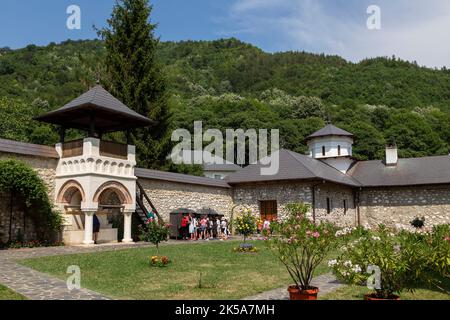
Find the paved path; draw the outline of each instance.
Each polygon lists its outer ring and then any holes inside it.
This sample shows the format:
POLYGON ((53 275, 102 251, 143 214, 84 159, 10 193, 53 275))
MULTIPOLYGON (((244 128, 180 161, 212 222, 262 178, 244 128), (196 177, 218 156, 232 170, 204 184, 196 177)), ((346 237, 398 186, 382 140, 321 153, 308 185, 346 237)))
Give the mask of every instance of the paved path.
MULTIPOLYGON (((324 295, 333 291, 344 285, 339 283, 335 277, 331 273, 327 273, 314 278, 311 285, 319 288, 319 296, 324 295)), ((286 287, 280 288, 265 292, 261 293, 257 295, 244 298, 243 300, 289 300, 289 294, 287 290, 287 285, 286 287)))
POLYGON ((107 244, 103 245, 93 246, 88 247, 82 246, 70 246, 41 248, 6 250, 0 250, 0 283, 31 300, 109 300, 109 298, 93 291, 82 288, 79 290, 75 289, 71 291, 67 288, 66 282, 48 275, 18 264, 17 261, 22 259, 71 254, 95 252, 110 251, 149 246, 149 244, 107 244))

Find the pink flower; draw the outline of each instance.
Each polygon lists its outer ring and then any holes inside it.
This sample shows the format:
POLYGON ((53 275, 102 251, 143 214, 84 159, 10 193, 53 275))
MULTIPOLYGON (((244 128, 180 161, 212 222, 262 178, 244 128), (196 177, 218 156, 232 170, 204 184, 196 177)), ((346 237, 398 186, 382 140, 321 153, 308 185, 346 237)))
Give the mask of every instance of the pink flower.
POLYGON ((317 238, 321 235, 317 232, 315 232, 311 235, 315 238, 317 238))

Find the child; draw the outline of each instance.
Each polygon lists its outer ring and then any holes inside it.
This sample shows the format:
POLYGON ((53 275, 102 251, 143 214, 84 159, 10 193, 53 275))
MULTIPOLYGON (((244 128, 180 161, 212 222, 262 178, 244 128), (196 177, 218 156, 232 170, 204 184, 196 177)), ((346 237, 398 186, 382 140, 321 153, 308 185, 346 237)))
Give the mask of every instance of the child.
POLYGON ((226 218, 222 218, 221 226, 222 230, 220 231, 222 231, 223 239, 225 239, 226 241, 228 234, 228 226, 226 218))
POLYGON ((212 240, 214 236, 213 233, 214 230, 213 226, 214 228, 214 223, 213 218, 209 218, 211 219, 207 219, 209 220, 208 231, 209 235, 209 239, 212 240))
POLYGON ((204 217, 201 219, 200 224, 201 238, 206 240, 206 232, 207 224, 207 220, 204 215, 204 217))

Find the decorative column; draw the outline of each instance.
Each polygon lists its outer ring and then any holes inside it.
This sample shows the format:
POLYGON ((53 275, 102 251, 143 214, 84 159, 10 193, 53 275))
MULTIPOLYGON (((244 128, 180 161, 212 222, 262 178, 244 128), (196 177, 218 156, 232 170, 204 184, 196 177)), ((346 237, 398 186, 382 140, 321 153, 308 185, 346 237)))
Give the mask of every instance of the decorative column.
POLYGON ((124 243, 132 243, 133 241, 132 237, 131 236, 132 216, 133 211, 124 211, 124 239, 121 241, 124 243))
POLYGON ((84 212, 85 216, 84 237, 83 244, 87 245, 94 244, 93 237, 93 218, 94 212, 92 211, 86 211, 84 212))

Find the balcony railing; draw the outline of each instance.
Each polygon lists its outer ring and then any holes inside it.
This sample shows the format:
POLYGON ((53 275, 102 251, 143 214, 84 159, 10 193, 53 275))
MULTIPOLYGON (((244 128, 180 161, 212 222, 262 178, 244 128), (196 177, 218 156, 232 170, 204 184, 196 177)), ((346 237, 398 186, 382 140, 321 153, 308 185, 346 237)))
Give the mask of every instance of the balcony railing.
MULTIPOLYGON (((100 141, 100 147, 98 151, 100 156, 115 158, 124 160, 128 160, 128 145, 109 141, 100 141)), ((67 158, 81 156, 83 155, 83 149, 84 139, 70 141, 62 144, 62 158, 67 158)))
POLYGON ((126 160, 128 159, 128 145, 107 141, 100 141, 100 155, 102 156, 116 158, 126 160))
POLYGON ((66 158, 80 156, 83 154, 83 139, 79 139, 81 140, 76 140, 63 143, 62 146, 62 158, 66 158))

